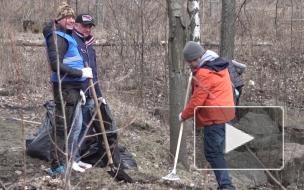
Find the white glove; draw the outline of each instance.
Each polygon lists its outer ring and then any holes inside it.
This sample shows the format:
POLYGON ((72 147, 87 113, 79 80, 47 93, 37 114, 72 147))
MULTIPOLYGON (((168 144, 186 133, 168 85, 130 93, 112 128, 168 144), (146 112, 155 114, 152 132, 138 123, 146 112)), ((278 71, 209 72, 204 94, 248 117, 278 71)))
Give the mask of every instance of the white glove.
POLYGON ((100 98, 99 96, 98 101, 104 103, 102 104, 107 104, 105 98, 101 97, 100 98))
POLYGON ((179 117, 179 121, 182 122, 183 122, 182 116, 181 118, 182 113, 180 113, 178 117, 179 117))
POLYGON ((82 71, 82 77, 87 78, 93 78, 93 76, 92 69, 89 67, 85 67, 87 68, 83 68, 82 71))
POLYGON ((86 98, 84 93, 81 89, 80 91, 81 101, 82 106, 83 105, 87 104, 86 103, 86 98))

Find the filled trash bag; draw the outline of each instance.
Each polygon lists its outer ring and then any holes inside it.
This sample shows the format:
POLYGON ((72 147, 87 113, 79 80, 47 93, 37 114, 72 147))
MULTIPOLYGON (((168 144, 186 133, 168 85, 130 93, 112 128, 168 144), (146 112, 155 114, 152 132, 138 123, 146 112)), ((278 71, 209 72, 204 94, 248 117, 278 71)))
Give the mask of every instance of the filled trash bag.
MULTIPOLYGON (((43 160, 50 161, 51 157, 51 145, 52 147, 51 136, 52 128, 55 123, 54 119, 55 105, 54 101, 49 101, 44 104, 44 106, 46 109, 46 113, 41 127, 37 131, 34 136, 27 138, 26 143, 26 151, 28 155, 34 158, 38 158, 43 160)), ((127 149, 121 145, 118 145, 117 130, 115 123, 112 118, 110 110, 108 104, 101 104, 100 108, 104 122, 104 125, 107 132, 107 136, 112 154, 114 165, 119 166, 124 169, 136 169, 137 165, 131 153, 127 151, 127 149)), ((83 142, 79 150, 80 150, 81 160, 88 163, 101 167, 105 167, 108 161, 105 149, 101 143, 101 139, 98 139, 103 137, 100 135, 96 136, 90 137, 83 142)), ((94 121, 87 134, 88 135, 92 135, 101 132, 98 121, 94 121)))
MULTIPOLYGON (((115 166, 120 167, 123 169, 136 169, 137 165, 131 153, 128 152, 126 148, 118 144, 117 132, 117 128, 115 122, 113 121, 111 113, 108 104, 104 104, 102 103, 100 107, 104 124, 105 129, 107 133, 107 137, 112 155, 113 161, 115 166)), ((100 166, 101 167, 106 167, 108 160, 104 146, 99 142, 103 141, 102 135, 92 137, 88 138, 82 143, 80 151, 81 159, 82 161, 100 166)), ((91 135, 101 133, 101 129, 99 125, 99 122, 95 119, 90 129, 87 133, 87 135, 91 135)), ((93 113, 90 114, 93 115, 93 113)))
POLYGON ((42 125, 37 131, 34 135, 26 139, 26 151, 28 155, 34 158, 38 158, 43 160, 50 161, 51 157, 50 155, 51 153, 51 137, 52 127, 54 124, 54 117, 55 105, 54 101, 49 101, 44 104, 45 109, 46 107, 46 112, 42 125))

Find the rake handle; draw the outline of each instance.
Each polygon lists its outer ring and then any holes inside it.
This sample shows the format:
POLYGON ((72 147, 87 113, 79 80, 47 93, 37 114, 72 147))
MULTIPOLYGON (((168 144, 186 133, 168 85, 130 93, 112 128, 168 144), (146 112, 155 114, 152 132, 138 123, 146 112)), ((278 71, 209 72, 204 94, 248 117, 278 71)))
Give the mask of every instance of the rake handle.
MULTIPOLYGON (((176 172, 177 163, 180 149, 180 147, 182 136, 184 124, 184 120, 182 123, 181 121, 179 134, 177 146, 175 154, 174 166, 172 172, 176 172)), ((186 107, 188 98, 189 96, 190 87, 192 78, 192 71, 189 76, 187 87, 187 89, 184 102, 184 108, 186 107)))
MULTIPOLYGON (((97 116, 99 123, 99 125, 101 129, 102 135, 104 142, 106 150, 106 152, 108 159, 109 165, 113 165, 113 161, 112 156, 110 149, 110 148, 106 134, 106 131, 104 125, 102 116, 99 105, 98 100, 95 89, 94 85, 93 80, 92 78, 89 78, 89 85, 90 91, 93 97, 95 105, 95 108, 97 112, 97 116)), ((86 62, 85 66, 88 67, 88 65, 86 62)))

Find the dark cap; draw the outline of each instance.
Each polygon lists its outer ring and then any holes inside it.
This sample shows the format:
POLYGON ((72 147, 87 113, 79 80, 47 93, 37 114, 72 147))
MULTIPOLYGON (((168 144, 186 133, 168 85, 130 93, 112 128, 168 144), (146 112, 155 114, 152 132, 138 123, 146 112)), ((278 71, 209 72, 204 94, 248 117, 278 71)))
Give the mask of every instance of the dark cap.
POLYGON ((77 16, 75 22, 78 23, 85 25, 91 25, 95 26, 95 21, 93 17, 88 14, 81 14, 77 16))

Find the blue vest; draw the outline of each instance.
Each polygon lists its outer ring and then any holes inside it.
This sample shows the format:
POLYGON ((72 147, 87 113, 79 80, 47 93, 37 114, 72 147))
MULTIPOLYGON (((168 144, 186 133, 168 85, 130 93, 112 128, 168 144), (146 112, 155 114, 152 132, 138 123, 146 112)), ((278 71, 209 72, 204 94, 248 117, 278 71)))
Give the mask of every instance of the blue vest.
MULTIPOLYGON (((83 70, 84 66, 83 59, 78 50, 77 43, 75 39, 71 36, 63 32, 57 31, 55 33, 60 36, 64 38, 68 41, 68 49, 65 55, 64 54, 63 64, 64 64, 72 68, 81 70, 82 68, 83 70)), ((86 80, 86 78, 82 77, 71 77, 65 76, 61 74, 60 76, 61 76, 62 81, 67 82, 82 82, 86 80)), ((54 82, 58 82, 57 73, 52 71, 51 76, 51 81, 54 82)))

